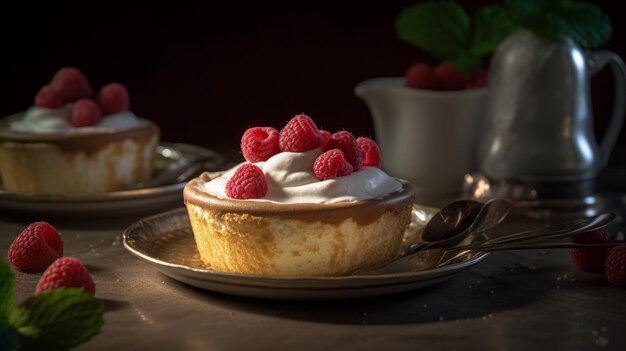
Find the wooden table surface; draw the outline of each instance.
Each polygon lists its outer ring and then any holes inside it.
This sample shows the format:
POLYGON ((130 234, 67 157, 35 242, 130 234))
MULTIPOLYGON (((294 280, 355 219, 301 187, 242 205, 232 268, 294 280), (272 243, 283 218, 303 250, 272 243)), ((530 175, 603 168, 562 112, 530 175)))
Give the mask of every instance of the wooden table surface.
MULTIPOLYGON (((602 274, 581 271, 570 262, 568 250, 529 250, 491 253, 484 261, 446 281, 424 289, 377 298, 331 301, 288 302, 236 297, 193 288, 163 275, 125 250, 121 242, 123 230, 139 218, 120 218, 95 220, 76 218, 50 219, 35 215, 24 217, 5 211, 0 214, 0 253, 4 258, 13 238, 33 220, 47 220, 62 232, 66 255, 76 257, 86 264, 97 285, 96 297, 103 300, 106 308, 105 324, 100 334, 76 349, 85 350, 371 350, 626 350, 626 289, 610 285, 602 274)), ((626 215, 626 194, 623 189, 624 167, 619 164, 597 179, 605 183, 599 188, 607 210, 621 214, 620 220, 609 228, 612 234, 623 239, 624 225, 621 219, 626 215)), ((40 275, 15 272, 16 304, 32 295, 40 275)), ((512 219, 503 224, 499 230, 506 231, 539 224, 528 220, 512 219)))

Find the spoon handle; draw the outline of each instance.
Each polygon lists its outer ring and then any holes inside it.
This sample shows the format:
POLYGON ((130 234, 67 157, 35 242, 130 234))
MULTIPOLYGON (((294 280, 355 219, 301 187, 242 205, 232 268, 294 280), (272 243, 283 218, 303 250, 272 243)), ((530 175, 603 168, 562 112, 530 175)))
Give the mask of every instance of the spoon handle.
POLYGON ((606 242, 608 243, 592 244, 562 243, 541 243, 519 244, 512 244, 508 245, 504 244, 499 244, 483 245, 478 247, 470 248, 467 247, 455 253, 450 257, 445 257, 450 253, 455 252, 457 248, 453 248, 446 251, 439 260, 436 265, 437 266, 445 265, 467 254, 475 252, 487 252, 498 251, 515 250, 538 249, 544 249, 589 248, 608 248, 626 244, 622 242, 606 242))
POLYGON ((542 228, 525 231, 501 236, 481 242, 479 245, 490 244, 499 244, 542 240, 573 236, 602 228, 614 221, 617 216, 612 213, 604 213, 599 215, 587 218, 575 220, 560 224, 547 226, 542 228))
POLYGON ((476 247, 454 248, 446 250, 449 252, 457 251, 466 252, 473 252, 480 251, 484 252, 499 251, 512 250, 535 249, 544 249, 567 248, 596 248, 600 247, 608 248, 625 244, 622 242, 611 242, 592 244, 583 244, 568 242, 535 242, 533 243, 521 244, 517 243, 511 244, 492 244, 480 245, 476 247))

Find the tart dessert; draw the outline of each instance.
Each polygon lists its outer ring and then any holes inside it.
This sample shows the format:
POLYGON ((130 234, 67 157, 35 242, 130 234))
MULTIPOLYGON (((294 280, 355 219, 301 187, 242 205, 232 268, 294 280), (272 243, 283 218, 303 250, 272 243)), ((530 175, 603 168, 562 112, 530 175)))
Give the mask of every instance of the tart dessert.
POLYGON ((129 98, 127 88, 118 83, 111 83, 102 87, 94 98, 92 88, 86 77, 76 68, 66 67, 59 70, 54 76, 51 83, 41 88, 35 99, 35 105, 23 112, 12 115, 0 121, 0 174, 5 190, 20 193, 43 194, 95 194, 121 190, 147 180, 152 176, 156 148, 160 137, 160 130, 156 124, 133 114, 129 109, 129 98))
POLYGON ((410 222, 414 193, 409 183, 391 177, 380 169, 380 154, 375 142, 368 138, 354 138, 349 132, 343 131, 333 134, 319 130, 307 115, 297 115, 280 132, 270 127, 249 128, 244 134, 241 145, 246 161, 213 178, 207 173, 189 182, 184 188, 184 198, 200 257, 212 270, 246 274, 293 276, 332 276, 345 274, 357 269, 389 260, 398 254, 405 229, 410 222))

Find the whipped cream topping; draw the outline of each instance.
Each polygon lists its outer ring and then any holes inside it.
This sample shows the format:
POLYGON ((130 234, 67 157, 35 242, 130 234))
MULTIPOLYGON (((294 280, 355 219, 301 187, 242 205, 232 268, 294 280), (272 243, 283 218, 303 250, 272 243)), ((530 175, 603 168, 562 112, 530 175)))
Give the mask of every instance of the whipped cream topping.
MULTIPOLYGON (((265 173, 268 184, 268 191, 265 198, 245 200, 246 201, 266 201, 280 203, 332 203, 381 198, 388 194, 403 190, 402 183, 391 177, 379 168, 371 167, 363 167, 358 171, 347 176, 326 180, 320 180, 313 174, 313 164, 316 158, 322 153, 320 148, 300 153, 284 152, 275 155, 266 161, 254 163, 265 173)), ((225 191, 226 184, 241 164, 227 171, 219 177, 199 185, 199 189, 208 194, 222 198, 228 198, 225 191)))
POLYGON ((115 131, 137 127, 145 125, 147 121, 138 117, 129 111, 125 111, 105 116, 94 126, 76 128, 71 124, 70 119, 72 104, 68 104, 58 109, 43 108, 34 106, 26 111, 21 118, 10 123, 9 128, 14 131, 45 134, 50 133, 79 133, 102 132, 115 131))

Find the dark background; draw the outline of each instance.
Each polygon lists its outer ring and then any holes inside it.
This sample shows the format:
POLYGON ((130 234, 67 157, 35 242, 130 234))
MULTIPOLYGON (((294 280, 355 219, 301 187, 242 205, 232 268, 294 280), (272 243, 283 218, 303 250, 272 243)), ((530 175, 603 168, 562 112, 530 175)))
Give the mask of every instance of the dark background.
MULTIPOLYGON (((189 3, 178 1, 139 3, 50 1, 41 4, 26 2, 2 6, 0 26, 0 115, 5 116, 30 106, 39 88, 48 82, 57 69, 64 66, 75 66, 84 71, 96 89, 112 80, 126 84, 131 94, 131 108, 136 114, 155 121, 161 126, 163 141, 190 143, 208 147, 238 144, 242 133, 250 126, 272 126, 279 130, 294 114, 305 113, 312 117, 319 127, 331 131, 346 129, 357 135, 375 136, 367 106, 353 93, 354 86, 367 78, 403 75, 408 66, 417 61, 435 62, 397 37, 394 30, 394 20, 401 10, 419 1, 293 1, 288 3, 216 1, 189 3)), ((606 69, 593 80, 593 100, 598 136, 603 131, 613 98, 611 73, 606 69)), ((617 1, 597 1, 611 17, 614 31, 611 41, 602 47, 626 57, 624 22, 617 1)), ((458 1, 470 12, 490 1, 458 1)), ((622 131, 620 145, 626 139, 622 131)))

